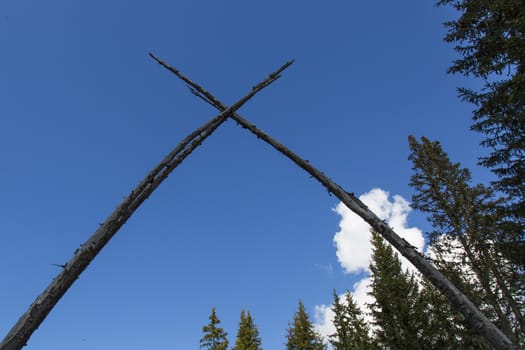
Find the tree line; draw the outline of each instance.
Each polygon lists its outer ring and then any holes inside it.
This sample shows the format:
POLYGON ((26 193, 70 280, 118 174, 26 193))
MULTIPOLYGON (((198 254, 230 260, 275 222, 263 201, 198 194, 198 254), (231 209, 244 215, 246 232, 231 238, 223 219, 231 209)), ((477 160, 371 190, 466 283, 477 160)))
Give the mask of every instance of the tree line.
MULTIPOLYGON (((302 302, 300 300, 298 309, 294 315, 293 320, 289 325, 286 337, 286 348, 298 350, 301 349, 322 350, 327 349, 320 334, 316 332, 302 302)), ((238 330, 234 346, 230 349, 235 350, 262 350, 262 340, 259 334, 258 328, 255 324, 250 312, 243 309, 241 312, 238 330)), ((200 345, 201 349, 212 350, 227 350, 229 345, 227 337, 228 333, 222 328, 219 325, 221 321, 217 316, 215 307, 213 307, 209 319, 209 323, 202 329, 204 334, 200 341, 200 345)))
MULTIPOLYGON (((288 327, 284 343, 286 350, 326 350, 329 344, 333 350, 350 350, 389 349, 393 350, 420 349, 492 349, 491 345, 482 336, 465 326, 463 317, 453 309, 446 298, 430 283, 425 280, 418 274, 402 269, 401 260, 390 245, 378 234, 372 231, 373 252, 370 265, 371 277, 371 289, 369 293, 373 298, 366 311, 359 308, 350 292, 340 295, 334 290, 331 308, 334 314, 332 321, 336 331, 329 335, 326 342, 316 330, 301 301, 288 327)), ((257 328, 250 313, 242 309, 236 339, 232 350, 263 350, 262 341, 257 328)), ((485 292, 468 264, 462 265, 455 260, 465 253, 459 248, 446 260, 459 270, 463 269, 460 276, 455 276, 462 281, 469 280, 472 293, 479 293, 474 300, 485 310, 498 307, 498 304, 488 305, 490 289, 485 292)), ((204 336, 200 341, 201 348, 208 350, 227 350, 229 345, 226 332, 219 326, 220 321, 213 307, 209 324, 203 327, 204 336)), ((523 334, 519 325, 511 322, 513 316, 509 315, 505 320, 492 319, 501 327, 503 321, 512 323, 508 336, 518 343, 523 345, 523 334)), ((440 256, 443 245, 438 244, 433 255, 440 256)), ((447 237, 445 241, 452 240, 447 237)))

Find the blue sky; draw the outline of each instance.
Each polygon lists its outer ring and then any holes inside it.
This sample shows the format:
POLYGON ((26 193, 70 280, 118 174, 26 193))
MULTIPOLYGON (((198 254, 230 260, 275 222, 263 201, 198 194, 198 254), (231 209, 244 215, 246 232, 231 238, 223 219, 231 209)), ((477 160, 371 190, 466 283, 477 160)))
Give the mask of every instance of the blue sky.
MULTIPOLYGON (((453 159, 474 168, 481 138, 469 131, 471 106, 458 100, 455 89, 459 85, 476 86, 475 82, 444 74, 456 54, 443 41, 443 22, 456 14, 429 1, 379 2, 319 1, 94 1, 89 2, 8 0, 0 1, 0 277, 1 338, 60 270, 51 264, 64 264, 141 178, 188 133, 217 113, 186 90, 185 86, 146 55, 151 51, 208 89, 226 104, 233 103, 264 77, 289 59, 297 59, 279 80, 240 110, 241 114, 304 157, 352 193, 364 194, 375 188, 410 199, 407 135, 412 134, 440 140, 453 159)), ((331 290, 352 289, 361 276, 350 273, 334 239, 343 216, 334 210, 339 202, 288 160, 229 121, 184 162, 135 214, 81 276, 31 338, 26 349, 198 349, 201 329, 214 305, 233 344, 242 307, 251 311, 267 349, 284 348, 286 328, 301 298, 313 318, 317 306, 331 303, 331 290)), ((411 212, 404 226, 428 229, 423 215, 411 212)), ((476 169, 475 180, 486 181, 487 173, 476 169)))

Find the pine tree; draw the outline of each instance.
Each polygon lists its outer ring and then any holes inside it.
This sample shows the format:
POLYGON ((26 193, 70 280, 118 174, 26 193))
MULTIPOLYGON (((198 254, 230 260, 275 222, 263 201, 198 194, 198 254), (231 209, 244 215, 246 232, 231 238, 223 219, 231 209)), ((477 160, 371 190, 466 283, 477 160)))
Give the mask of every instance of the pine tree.
POLYGON ((464 88, 459 89, 460 97, 478 106, 473 115, 474 123, 471 128, 486 135, 481 144, 489 149, 489 155, 480 158, 480 164, 491 169, 499 177, 493 183, 495 189, 505 194, 505 200, 497 207, 506 220, 501 220, 502 231, 499 247, 506 257, 521 266, 522 273, 525 269, 525 76, 525 5, 523 0, 440 0, 437 5, 452 5, 460 14, 459 19, 445 23, 448 29, 445 41, 457 44, 454 49, 462 56, 449 68, 449 72, 475 76, 485 84, 480 92, 464 88))
POLYGON ((371 273, 371 294, 375 300, 370 306, 373 319, 375 340, 380 349, 400 350, 409 349, 427 349, 426 345, 422 335, 424 308, 418 301, 419 297, 419 288, 414 275, 402 271, 401 262, 390 245, 386 243, 377 232, 372 231, 372 237, 373 253, 370 267, 371 273))
POLYGON ((372 342, 368 334, 369 328, 367 324, 363 319, 361 312, 355 303, 350 292, 346 292, 342 302, 334 289, 333 294, 332 310, 334 313, 334 318, 333 322, 336 329, 334 334, 329 335, 330 342, 334 350, 367 350, 372 348, 372 342))
POLYGON ((249 311, 245 313, 244 308, 241 312, 240 318, 239 327, 236 340, 235 345, 232 350, 261 350, 261 340, 258 329, 255 325, 252 317, 249 311))
POLYGON ((410 184, 416 190, 412 200, 412 206, 429 214, 429 220, 435 229, 429 236, 437 267, 459 288, 514 342, 524 343, 525 325, 524 316, 525 312, 524 283, 522 272, 497 248, 501 238, 500 232, 498 202, 493 199, 493 190, 482 185, 470 186, 471 176, 469 170, 461 168, 459 164, 451 162, 439 143, 423 138, 420 143, 410 136, 411 154, 409 158, 413 163, 414 172, 410 184))
POLYGON ((209 317, 210 323, 202 328, 204 335, 200 342, 200 347, 209 350, 226 350, 228 347, 227 333, 221 328, 217 326, 222 321, 217 317, 215 307, 213 307, 211 313, 209 317))
POLYGON ((302 301, 299 301, 298 311, 294 315, 293 322, 289 325, 287 337, 286 348, 288 350, 326 350, 326 345, 323 343, 322 338, 319 333, 315 331, 307 313, 306 312, 302 301))
POLYGON ((483 337, 476 333, 470 331, 464 327, 462 315, 453 310, 449 302, 432 284, 425 280, 421 280, 421 289, 418 301, 419 305, 423 306, 423 310, 421 315, 423 319, 423 323, 421 331, 421 336, 425 343, 427 348, 430 349, 485 350, 491 349, 483 337))

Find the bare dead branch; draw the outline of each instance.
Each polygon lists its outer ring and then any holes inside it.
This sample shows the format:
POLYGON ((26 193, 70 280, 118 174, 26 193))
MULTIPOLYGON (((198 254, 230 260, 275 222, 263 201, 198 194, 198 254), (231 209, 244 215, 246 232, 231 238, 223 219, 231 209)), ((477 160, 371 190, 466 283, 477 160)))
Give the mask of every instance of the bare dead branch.
MULTIPOLYGON (((192 88, 193 89, 192 93, 218 109, 219 110, 223 110, 227 108, 227 106, 223 104, 218 100, 210 93, 197 84, 192 81, 178 70, 168 64, 157 57, 153 54, 149 52, 149 56, 151 57, 158 63, 174 74, 183 81, 190 87, 190 92, 192 88)), ((294 60, 290 60, 273 73, 269 75, 269 78, 274 79, 280 78, 280 73, 294 63, 294 60)), ((259 87, 254 85, 253 89, 257 89, 259 87)))
POLYGON ((219 126, 227 119, 229 115, 239 108, 257 93, 279 78, 279 74, 291 64, 287 63, 271 74, 254 88, 250 92, 231 107, 223 109, 220 114, 190 134, 161 161, 131 192, 117 207, 84 244, 74 252, 73 257, 64 266, 59 274, 39 296, 13 327, 0 344, 0 350, 18 350, 25 346, 30 337, 65 293, 90 263, 135 211, 185 158, 203 142, 219 126))

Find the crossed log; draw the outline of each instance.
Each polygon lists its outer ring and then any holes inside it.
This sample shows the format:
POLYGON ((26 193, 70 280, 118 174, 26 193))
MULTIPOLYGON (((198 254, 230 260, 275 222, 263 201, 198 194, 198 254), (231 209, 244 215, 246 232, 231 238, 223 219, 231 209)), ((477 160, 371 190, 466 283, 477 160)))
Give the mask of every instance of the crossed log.
POLYGON ((352 193, 346 191, 307 161, 239 115, 236 111, 257 93, 281 77, 281 73, 293 63, 293 60, 286 63, 260 83, 252 88, 250 92, 231 107, 225 105, 208 92, 185 76, 179 71, 150 53, 153 59, 186 83, 192 93, 220 111, 217 116, 190 134, 161 161, 131 192, 117 207, 85 243, 80 246, 58 275, 20 318, 0 344, 0 350, 19 350, 26 344, 30 337, 69 288, 107 243, 127 220, 180 163, 226 120, 231 117, 243 128, 248 130, 294 162, 322 184, 325 188, 365 221, 388 241, 446 296, 455 308, 463 314, 469 327, 483 336, 497 349, 518 349, 477 307, 420 253, 377 216, 352 193))

